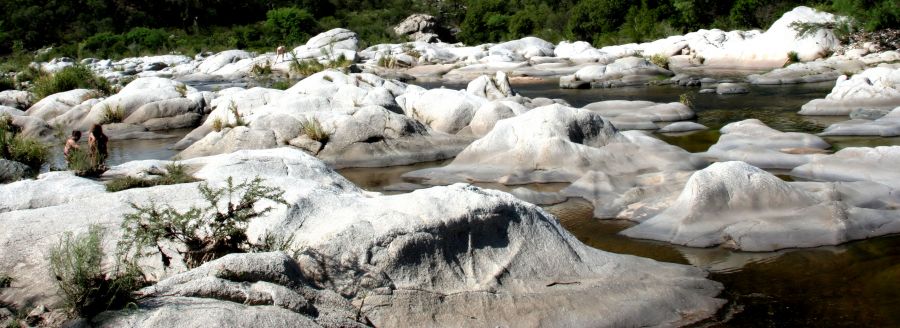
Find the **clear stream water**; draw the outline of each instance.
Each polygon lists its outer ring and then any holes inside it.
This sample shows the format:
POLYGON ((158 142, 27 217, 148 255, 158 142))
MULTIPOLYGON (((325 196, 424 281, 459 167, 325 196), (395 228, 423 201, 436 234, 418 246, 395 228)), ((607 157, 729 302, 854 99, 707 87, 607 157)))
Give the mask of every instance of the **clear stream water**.
MULTIPOLYGON (((724 284, 725 289, 721 297, 729 301, 716 317, 696 325, 703 327, 746 327, 871 326, 900 327, 900 236, 889 236, 848 243, 840 246, 761 253, 738 252, 719 248, 701 249, 682 247, 659 242, 632 239, 616 234, 634 224, 626 221, 593 219, 591 204, 575 198, 564 203, 544 208, 558 217, 561 223, 584 243, 602 250, 651 258, 661 261, 694 265, 710 270, 710 278, 724 284)), ((682 93, 693 93, 697 121, 712 130, 680 136, 658 136, 663 140, 692 152, 703 152, 719 138, 718 129, 728 123, 755 117, 777 130, 818 133, 831 123, 847 119, 843 117, 804 117, 796 114, 801 105, 812 99, 825 97, 834 83, 775 86, 752 86, 747 95, 698 94, 699 89, 668 86, 635 87, 611 89, 559 90, 555 81, 535 83, 513 84, 520 93, 528 97, 561 98, 578 107, 601 100, 646 100, 658 102, 677 101, 682 93)), ((152 140, 110 142, 110 165, 141 159, 168 159, 177 154, 167 148, 188 131, 171 131, 179 138, 152 140)), ((383 191, 386 186, 404 182, 400 175, 414 170, 445 165, 449 160, 395 167, 341 169, 340 173, 361 187, 373 191, 383 191)), ((854 146, 900 145, 900 138, 825 138, 837 149, 854 146)), ((562 186, 532 186, 533 189, 556 190, 562 186)), ((466 85, 443 85, 449 88, 461 89, 466 85)), ((438 84, 421 84, 429 88, 442 86, 438 84)), ((501 186, 483 185, 489 188, 505 189, 501 186)))

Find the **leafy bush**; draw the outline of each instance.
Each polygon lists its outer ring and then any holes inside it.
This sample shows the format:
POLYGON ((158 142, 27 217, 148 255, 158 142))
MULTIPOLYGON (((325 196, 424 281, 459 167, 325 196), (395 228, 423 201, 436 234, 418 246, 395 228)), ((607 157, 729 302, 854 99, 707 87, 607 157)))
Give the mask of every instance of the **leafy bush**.
POLYGON ((11 90, 15 89, 15 82, 10 78, 6 76, 0 76, 0 91, 11 90))
POLYGON ((38 99, 57 93, 80 88, 87 88, 97 90, 105 94, 109 94, 112 88, 108 81, 101 77, 96 76, 89 68, 79 65, 75 65, 63 69, 55 74, 39 77, 35 82, 33 91, 38 99))
POLYGON ((313 140, 318 141, 322 143, 326 143, 329 138, 329 135, 323 129, 321 125, 317 119, 313 118, 310 118, 301 122, 301 132, 313 140))
POLYGON ((661 54, 656 54, 652 56, 651 56, 649 60, 651 63, 664 69, 668 69, 669 67, 669 57, 661 54))
POLYGON ((266 63, 261 65, 259 64, 254 64, 250 72, 254 75, 258 77, 267 76, 272 74, 273 73, 272 69, 271 64, 270 62, 266 61, 266 63))
POLYGON ((121 263, 117 264, 115 270, 109 274, 105 273, 103 269, 103 260, 105 256, 103 249, 103 230, 100 226, 92 225, 87 234, 75 236, 71 232, 67 232, 56 246, 51 248, 49 257, 50 271, 56 281, 65 305, 69 312, 79 316, 89 318, 105 310, 120 308, 131 301, 130 293, 139 288, 144 284, 143 276, 135 265, 121 263))
POLYGON ((102 173, 106 171, 106 167, 101 163, 97 163, 88 153, 81 149, 72 149, 66 159, 68 169, 72 171, 75 175, 83 177, 99 177, 102 173))
POLYGON ((278 38, 283 43, 301 43, 310 37, 309 32, 316 32, 317 24, 313 16, 305 10, 295 7, 288 7, 269 10, 266 14, 266 25, 278 38))
POLYGON ((146 51, 157 52, 170 48, 171 44, 169 37, 170 34, 161 29, 154 29, 143 27, 136 27, 124 34, 124 40, 128 46, 132 49, 134 53, 141 53, 146 51))
POLYGON ((105 104, 102 111, 100 120, 100 124, 121 123, 125 117, 125 113, 123 108, 118 105, 114 107, 109 105, 110 104, 105 104))
POLYGON ((49 157, 50 147, 37 140, 20 135, 17 127, 12 124, 12 118, 8 115, 0 115, 0 158, 18 162, 24 164, 30 168, 32 174, 36 174, 47 160, 49 157))
MULTIPOLYGON (((256 178, 235 185, 229 177, 224 188, 214 188, 205 183, 201 183, 198 188, 201 194, 208 204, 204 207, 192 207, 183 213, 168 205, 160 206, 153 203, 143 205, 131 204, 137 212, 126 215, 122 224, 123 236, 119 243, 120 254, 135 256, 144 256, 141 251, 146 248, 160 249, 165 241, 179 244, 178 252, 182 255, 189 269, 231 253, 245 252, 251 248, 246 233, 248 221, 272 211, 273 207, 267 207, 257 211, 257 203, 263 200, 284 204, 283 191, 278 188, 263 186, 261 178, 256 178)), ((165 254, 160 253, 163 264, 169 267, 170 261, 165 254)))
POLYGON ((581 0, 573 7, 571 15, 566 28, 569 37, 578 40, 593 40, 593 44, 598 44, 599 39, 599 35, 609 32, 614 32, 622 22, 629 8, 626 1, 618 0, 581 0))
POLYGON ((229 110, 234 117, 235 121, 235 123, 230 127, 241 126, 245 126, 246 124, 239 112, 237 106, 233 101, 229 105, 229 110))
POLYGON ((275 89, 284 90, 288 89, 294 85, 288 80, 280 80, 272 83, 271 88, 275 89))
POLYGON ((107 58, 113 58, 125 54, 128 49, 125 42, 125 37, 121 35, 108 32, 101 32, 87 38, 80 43, 80 47, 83 52, 91 55, 107 58))
POLYGON ((109 192, 116 192, 129 189, 150 187, 162 185, 170 185, 200 181, 187 173, 184 166, 178 163, 174 163, 166 166, 166 173, 159 177, 151 179, 147 179, 137 178, 129 176, 121 178, 114 179, 106 183, 106 190, 109 192))
POLYGON ((800 62, 799 55, 796 51, 789 51, 787 55, 787 61, 784 65, 785 67, 791 64, 800 62))
POLYGON ((314 59, 302 60, 294 59, 290 66, 291 70, 292 71, 301 75, 308 76, 322 71, 325 69, 325 65, 321 63, 314 59))

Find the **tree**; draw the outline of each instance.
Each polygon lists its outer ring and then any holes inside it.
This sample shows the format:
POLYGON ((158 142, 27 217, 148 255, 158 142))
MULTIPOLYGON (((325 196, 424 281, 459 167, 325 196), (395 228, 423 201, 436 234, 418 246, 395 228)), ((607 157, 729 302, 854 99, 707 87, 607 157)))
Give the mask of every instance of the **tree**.
POLYGON ((295 7, 282 8, 274 9, 267 12, 266 26, 279 38, 282 43, 300 43, 309 38, 310 34, 315 33, 317 24, 313 16, 305 10, 295 7))

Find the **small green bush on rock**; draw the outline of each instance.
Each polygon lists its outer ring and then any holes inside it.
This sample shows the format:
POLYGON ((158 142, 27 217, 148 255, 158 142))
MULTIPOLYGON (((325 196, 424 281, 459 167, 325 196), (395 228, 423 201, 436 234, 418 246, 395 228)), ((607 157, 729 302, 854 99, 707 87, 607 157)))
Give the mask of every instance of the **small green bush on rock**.
MULTIPOLYGON (((232 253, 247 252, 251 247, 245 231, 250 220, 267 213, 274 208, 267 207, 257 211, 256 203, 266 200, 284 204, 283 191, 278 188, 264 186, 261 179, 257 178, 236 184, 229 177, 224 188, 214 188, 202 182, 198 187, 200 192, 208 204, 204 207, 192 207, 183 213, 168 205, 160 206, 153 203, 145 205, 131 204, 137 212, 126 215, 122 224, 123 234, 119 247, 121 256, 141 257, 147 254, 140 253, 146 248, 161 249, 163 242, 172 242, 180 245, 179 250, 188 268, 194 268, 204 263, 232 253)), ((164 266, 170 266, 170 258, 160 252, 161 260, 164 266)))
POLYGON ((50 249, 50 271, 56 281, 65 305, 69 312, 78 316, 89 318, 105 310, 121 308, 131 300, 130 293, 145 284, 142 275, 136 266, 120 263, 112 273, 108 274, 103 270, 103 260, 105 256, 103 249, 103 229, 99 226, 90 226, 88 233, 76 236, 70 232, 65 234, 58 244, 50 249))
POLYGON ((106 79, 96 76, 91 70, 84 66, 77 65, 75 66, 67 67, 54 74, 40 77, 35 81, 33 91, 37 99, 41 99, 47 96, 57 93, 71 90, 81 88, 95 89, 104 94, 109 94, 112 89, 111 85, 106 79))
POLYGON ((49 157, 49 147, 37 140, 20 135, 17 127, 12 124, 12 118, 8 115, 0 115, 0 158, 18 162, 24 164, 30 168, 33 173, 37 173, 49 157))

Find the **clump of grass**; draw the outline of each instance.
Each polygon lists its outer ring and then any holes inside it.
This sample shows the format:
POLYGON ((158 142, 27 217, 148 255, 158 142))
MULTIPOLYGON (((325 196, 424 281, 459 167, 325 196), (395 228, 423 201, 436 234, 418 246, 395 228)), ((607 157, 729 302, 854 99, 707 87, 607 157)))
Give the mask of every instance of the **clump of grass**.
POLYGON ((100 226, 92 225, 86 234, 77 235, 67 232, 56 246, 51 248, 49 257, 50 271, 56 281, 66 308, 71 314, 88 318, 106 310, 121 308, 131 301, 130 293, 144 285, 143 275, 135 264, 118 263, 112 272, 106 273, 103 269, 103 260, 105 256, 103 249, 103 239, 104 231, 100 226))
POLYGON ((106 183, 106 190, 109 192, 116 192, 129 189, 150 187, 162 185, 170 185, 200 181, 189 174, 183 164, 176 163, 167 165, 165 174, 157 178, 151 179, 144 179, 133 177, 116 178, 106 183))
POLYGON ((95 163, 95 162, 88 153, 81 149, 71 149, 67 158, 67 166, 69 170, 73 171, 75 175, 83 177, 99 177, 102 173, 106 171, 106 167, 100 163, 95 163))
POLYGON ((285 80, 279 80, 281 81, 277 81, 273 82, 271 87, 274 89, 283 90, 289 89, 293 84, 289 81, 285 80))
POLYGON ((232 101, 229 105, 229 110, 232 114, 233 115, 235 120, 233 126, 230 127, 240 126, 244 126, 247 124, 246 123, 241 116, 239 112, 236 104, 232 101))
MULTIPOLYGON (((246 231, 250 220, 270 212, 274 207, 260 208, 257 203, 263 200, 284 204, 283 191, 278 188, 264 186, 260 177, 236 184, 229 177, 224 188, 213 188, 203 182, 197 187, 208 204, 202 207, 192 207, 183 213, 168 205, 162 206, 152 203, 145 205, 130 204, 137 211, 126 215, 122 224, 123 236, 119 245, 119 252, 125 256, 139 257, 145 255, 140 252, 147 248, 156 250, 164 248, 163 243, 175 243, 188 268, 193 268, 228 254, 244 252, 251 250, 246 231)), ((168 267, 171 259, 160 251, 159 255, 163 264, 168 267)))
POLYGON ((55 74, 42 76, 36 79, 34 83, 34 91, 36 98, 40 99, 53 94, 80 88, 87 88, 97 90, 105 94, 109 94, 112 89, 111 85, 106 79, 96 76, 89 68, 79 65, 75 65, 63 69, 55 74))
POLYGON ((684 93, 679 96, 679 102, 688 107, 689 108, 693 108, 694 104, 694 95, 690 93, 684 93))
POLYGON ((175 88, 177 92, 182 96, 180 97, 185 97, 187 94, 187 85, 182 83, 178 83, 175 88))
POLYGON ((212 129, 217 132, 220 132, 226 125, 221 118, 217 117, 213 119, 212 124, 212 129))
POLYGON ((311 119, 304 120, 300 122, 301 132, 307 136, 311 139, 322 143, 326 143, 329 139, 329 135, 324 130, 318 120, 314 118, 309 118, 311 119))
POLYGON ((300 60, 294 59, 290 66, 292 71, 305 76, 311 75, 322 71, 325 69, 325 65, 313 59, 304 60, 300 60))
POLYGON ((398 62, 395 57, 388 55, 386 55, 379 58, 377 64, 378 66, 386 68, 395 68, 398 66, 398 62))
POLYGON ((266 63, 261 65, 257 63, 255 63, 251 69, 251 74, 252 74, 259 77, 272 75, 273 71, 271 65, 271 64, 267 59, 266 63))
POLYGON ((668 69, 669 67, 669 57, 666 56, 661 54, 655 54, 649 58, 649 61, 655 65, 660 67, 664 69, 668 69))
POLYGON ((8 114, 0 115, 0 158, 18 162, 24 164, 30 168, 31 174, 37 173, 49 157, 50 151, 50 147, 37 140, 20 135, 18 127, 12 124, 12 118, 8 114))
POLYGON ((16 89, 15 81, 7 76, 3 75, 5 76, 0 76, 0 91, 11 90, 16 89))
POLYGON ((101 114, 100 123, 101 124, 121 123, 125 117, 125 111, 119 104, 114 107, 108 104, 104 104, 103 110, 101 114))
POLYGON ((794 63, 798 63, 800 62, 799 55, 796 51, 791 51, 787 53, 787 61, 784 65, 784 67, 786 67, 794 63))

